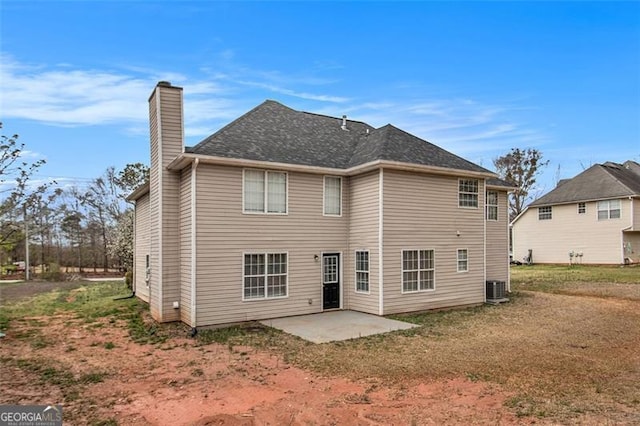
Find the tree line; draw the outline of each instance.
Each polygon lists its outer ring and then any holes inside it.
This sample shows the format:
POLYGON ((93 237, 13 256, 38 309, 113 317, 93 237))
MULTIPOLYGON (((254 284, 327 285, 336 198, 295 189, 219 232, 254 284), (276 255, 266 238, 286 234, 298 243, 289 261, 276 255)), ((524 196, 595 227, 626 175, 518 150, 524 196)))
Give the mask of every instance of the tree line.
POLYGON ((148 167, 140 163, 128 164, 122 171, 110 166, 99 176, 91 180, 88 185, 62 187, 54 180, 39 182, 33 177, 45 163, 45 159, 32 162, 24 160, 24 144, 19 142, 19 135, 1 135, 0 140, 0 235, 0 264, 6 272, 16 269, 15 263, 25 262, 28 242, 29 265, 45 273, 71 270, 81 272, 106 272, 115 268, 124 271, 132 269, 133 260, 133 206, 125 201, 125 197, 136 188, 148 181, 149 173, 148 167))

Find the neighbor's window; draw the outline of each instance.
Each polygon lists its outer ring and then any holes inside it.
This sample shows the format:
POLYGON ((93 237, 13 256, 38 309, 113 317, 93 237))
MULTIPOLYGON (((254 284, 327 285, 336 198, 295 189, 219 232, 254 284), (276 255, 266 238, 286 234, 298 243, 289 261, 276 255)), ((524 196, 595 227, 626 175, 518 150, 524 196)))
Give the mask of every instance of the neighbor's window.
POLYGON ((578 205, 577 210, 578 208, 578 214, 585 214, 586 212, 586 203, 582 202, 581 201, 578 205))
POLYGON ((552 207, 550 206, 545 206, 547 207, 542 207, 538 208, 538 216, 539 220, 551 220, 552 218, 552 207))
POLYGON ((498 191, 486 191, 486 220, 491 220, 495 221, 498 220, 498 191))
POLYGON ((433 290, 435 285, 435 275, 434 250, 402 250, 402 292, 413 292, 429 290, 433 290))
POLYGON ((287 174, 283 172, 275 172, 249 169, 245 169, 243 183, 244 204, 243 209, 245 213, 276 213, 283 214, 287 212, 287 174))
POLYGON ((330 215, 341 216, 342 189, 342 178, 338 177, 324 176, 324 215, 330 215))
POLYGON ((621 217, 621 205, 620 200, 608 200, 606 201, 600 201, 597 206, 598 212, 598 220, 617 219, 621 217))
POLYGON ((467 272, 468 270, 468 250, 466 249, 458 249, 457 252, 457 271, 460 272, 467 272))
POLYGON ((478 208, 478 179, 459 179, 459 207, 467 207, 478 208))
POLYGON ((369 251, 355 251, 355 262, 356 284, 356 292, 369 292, 369 251))
POLYGON ((287 259, 288 255, 285 253, 253 253, 244 255, 243 266, 243 293, 244 299, 258 299, 283 297, 287 296, 287 259))

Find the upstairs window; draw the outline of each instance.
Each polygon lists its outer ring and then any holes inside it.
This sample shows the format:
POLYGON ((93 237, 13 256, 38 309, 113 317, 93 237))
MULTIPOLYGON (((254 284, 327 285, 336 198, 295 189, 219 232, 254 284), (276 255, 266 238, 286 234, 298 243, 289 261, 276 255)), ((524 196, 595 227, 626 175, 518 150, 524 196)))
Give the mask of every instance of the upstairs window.
POLYGON ((275 172, 249 169, 245 169, 243 181, 243 211, 246 213, 256 213, 287 214, 287 174, 283 172, 275 172))
POLYGON ((486 220, 498 221, 498 191, 487 191, 486 196, 486 220))
POLYGON ((478 179, 459 179, 459 207, 470 208, 478 208, 478 179))
POLYGON ((598 210, 598 220, 617 219, 621 217, 621 205, 620 200, 608 200, 606 201, 600 201, 597 206, 598 210))
POLYGON ((552 207, 550 206, 545 206, 547 207, 542 207, 538 208, 538 219, 541 220, 551 220, 552 218, 552 207))
POLYGON ((335 216, 341 216, 342 192, 342 178, 338 177, 324 176, 324 215, 335 216))
POLYGON ((578 214, 585 214, 586 212, 586 203, 582 202, 580 202, 577 207, 578 211, 577 210, 578 214))

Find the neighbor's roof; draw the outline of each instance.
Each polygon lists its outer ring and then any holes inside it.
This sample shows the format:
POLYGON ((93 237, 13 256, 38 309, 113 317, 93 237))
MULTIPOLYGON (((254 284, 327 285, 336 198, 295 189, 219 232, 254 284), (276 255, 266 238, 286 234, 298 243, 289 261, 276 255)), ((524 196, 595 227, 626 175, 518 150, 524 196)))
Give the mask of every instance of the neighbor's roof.
POLYGON ((570 203, 575 202, 582 202, 631 196, 640 196, 640 165, 632 161, 628 161, 623 164, 608 162, 601 164, 597 164, 584 171, 572 179, 562 182, 553 190, 530 204, 531 207, 570 203))
POLYGON ((275 101, 268 100, 194 146, 185 148, 185 153, 189 153, 219 157, 341 169, 345 169, 379 160, 440 167, 457 170, 492 174, 494 173, 389 124, 377 129, 365 123, 351 120, 346 121, 346 130, 341 129, 344 119, 294 110, 275 101))

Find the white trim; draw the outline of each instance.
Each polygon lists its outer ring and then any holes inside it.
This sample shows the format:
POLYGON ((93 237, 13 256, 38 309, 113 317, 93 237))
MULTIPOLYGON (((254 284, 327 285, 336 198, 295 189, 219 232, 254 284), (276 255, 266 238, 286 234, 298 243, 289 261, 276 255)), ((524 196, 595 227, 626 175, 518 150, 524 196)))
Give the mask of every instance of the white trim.
POLYGON ((404 248, 400 250, 400 282, 401 294, 411 294, 422 293, 435 292, 436 288, 436 265, 435 248, 404 248), (418 251, 418 290, 412 291, 404 291, 404 268, 403 255, 405 251, 418 251), (433 289, 420 289, 420 268, 419 261, 420 263, 419 252, 422 251, 433 251, 433 289))
MULTIPOLYGON (((158 234, 158 274, 157 281, 159 306, 158 311, 160 321, 164 321, 163 314, 163 240, 163 184, 163 174, 162 137, 162 119, 160 94, 161 94, 160 86, 156 86, 156 118, 158 121, 156 125, 158 136, 157 142, 158 170, 158 234)), ((151 293, 149 297, 151 303, 151 293)), ((151 204, 150 206, 150 214, 151 212, 151 204)))
POLYGON ((192 165, 191 172, 191 324, 192 328, 197 326, 197 317, 196 313, 197 303, 197 270, 196 266, 197 258, 197 246, 196 242, 197 232, 197 199, 196 195, 197 185, 197 173, 196 173, 199 163, 199 159, 195 159, 192 165))
POLYGON ((370 251, 367 249, 355 249, 354 252, 354 289, 355 293, 362 294, 370 294, 371 284, 371 260, 370 251), (357 285, 357 280, 358 272, 366 272, 364 271, 359 271, 357 268, 357 253, 361 252, 367 253, 367 269, 366 273, 368 274, 367 287, 368 291, 358 290, 357 285))
MULTIPOLYGON (((467 248, 457 248, 456 251, 456 272, 459 273, 467 273, 470 271, 469 260, 469 249, 467 248), (466 262, 467 268, 464 270, 460 270, 459 267, 460 257, 459 259, 459 254, 462 250, 466 251, 466 262)), ((486 246, 486 231, 485 233, 485 248, 486 246)), ((485 275, 486 273, 486 267, 485 268, 485 275)), ((485 226, 485 231, 486 229, 486 224, 485 226)), ((485 264, 486 266, 486 261, 485 260, 485 264)), ((486 258, 486 254, 485 252, 485 256, 486 258)))
POLYGON ((384 315, 384 246, 383 242, 384 228, 384 169, 379 169, 379 192, 378 197, 379 201, 378 212, 379 217, 378 236, 378 280, 379 284, 378 288, 379 296, 379 310, 378 308, 379 315, 384 315))
POLYGON ((328 217, 342 217, 343 207, 343 180, 341 176, 329 175, 325 175, 323 178, 323 216, 328 217), (327 178, 339 179, 340 183, 340 191, 339 210, 340 214, 332 214, 326 213, 326 182, 327 178))
POLYGON ((289 199, 288 193, 289 189, 289 173, 285 171, 268 169, 246 168, 242 168, 242 214, 251 215, 262 215, 285 216, 289 213, 288 205, 289 199), (264 192, 263 197, 264 209, 262 212, 258 211, 245 211, 245 171, 248 170, 258 171, 264 173, 264 192), (277 173, 285 175, 285 212, 268 212, 268 173, 277 173))
MULTIPOLYGON (((289 293, 290 289, 289 282, 289 270, 290 259, 289 252, 285 250, 273 250, 265 251, 258 250, 254 251, 243 251, 241 265, 241 290, 242 302, 270 301, 271 300, 285 299, 289 298, 289 293), (265 275, 264 273, 265 281, 264 285, 265 297, 245 298, 244 294, 245 268, 245 255, 264 255, 265 266, 265 275), (286 278, 286 295, 284 296, 267 297, 268 291, 268 254, 286 254, 287 258, 286 269, 287 267, 286 278)), ((280 276, 284 274, 276 274, 280 276)))

